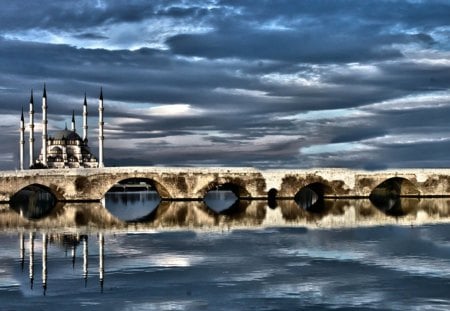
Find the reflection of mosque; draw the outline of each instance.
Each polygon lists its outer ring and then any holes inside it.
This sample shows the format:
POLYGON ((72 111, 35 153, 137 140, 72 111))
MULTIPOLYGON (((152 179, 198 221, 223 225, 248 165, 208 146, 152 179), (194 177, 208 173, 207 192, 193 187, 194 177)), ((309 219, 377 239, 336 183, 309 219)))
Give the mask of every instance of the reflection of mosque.
MULTIPOLYGON (((61 244, 65 248, 66 254, 69 247, 71 248, 72 266, 75 267, 76 253, 76 249, 79 244, 82 243, 83 251, 83 269, 82 276, 85 282, 85 286, 87 286, 88 276, 88 262, 89 258, 88 247, 88 235, 57 235, 42 233, 42 275, 42 280, 43 294, 46 295, 48 281, 47 283, 48 273, 47 269, 48 253, 48 243, 56 243, 61 244)), ((30 287, 33 291, 34 284, 35 268, 35 241, 36 237, 34 232, 30 232, 28 236, 28 249, 29 257, 28 268, 30 283, 30 287)), ((101 291, 103 292, 104 278, 104 238, 103 233, 98 233, 98 245, 99 249, 98 258, 98 272, 101 291)), ((25 241, 25 235, 21 232, 19 237, 20 243, 20 259, 22 272, 24 270, 25 262, 25 254, 26 250, 25 241)))

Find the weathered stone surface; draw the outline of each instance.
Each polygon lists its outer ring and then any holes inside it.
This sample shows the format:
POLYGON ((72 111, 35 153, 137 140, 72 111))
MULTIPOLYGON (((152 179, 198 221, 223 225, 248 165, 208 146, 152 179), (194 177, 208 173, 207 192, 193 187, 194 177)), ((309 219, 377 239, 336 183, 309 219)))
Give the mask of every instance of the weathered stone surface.
POLYGON ((259 170, 252 168, 209 168, 155 167, 118 167, 114 168, 80 169, 27 170, 21 171, 6 171, 0 172, 0 201, 9 201, 10 197, 22 188, 34 184, 45 186, 51 190, 58 200, 80 201, 89 200, 99 200, 103 198, 105 193, 115 184, 128 178, 141 178, 150 180, 163 199, 183 199, 190 198, 201 199, 210 190, 222 185, 226 185, 242 198, 248 197, 257 198, 266 197, 270 189, 277 190, 277 197, 293 197, 302 188, 315 184, 316 189, 320 188, 325 196, 346 197, 368 197, 372 191, 384 182, 394 177, 398 180, 406 180, 399 183, 400 194, 416 194, 422 196, 450 196, 450 169, 413 169, 374 171, 329 168, 301 170, 259 170))

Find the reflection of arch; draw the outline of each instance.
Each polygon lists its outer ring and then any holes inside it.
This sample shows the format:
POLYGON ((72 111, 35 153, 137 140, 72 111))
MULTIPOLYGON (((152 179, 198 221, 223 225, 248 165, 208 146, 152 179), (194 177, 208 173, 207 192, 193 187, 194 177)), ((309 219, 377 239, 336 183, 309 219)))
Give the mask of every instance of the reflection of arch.
POLYGON ((139 177, 129 178, 121 179, 115 182, 106 192, 113 190, 118 190, 117 187, 122 185, 122 190, 125 190, 125 188, 135 188, 137 191, 146 189, 149 190, 150 187, 158 192, 159 196, 163 198, 170 198, 170 195, 166 188, 158 182, 153 179, 149 178, 139 177), (149 188, 146 188, 147 185, 149 188))
POLYGON ((209 183, 206 187, 202 189, 201 193, 203 197, 207 194, 206 193, 212 190, 228 190, 233 192, 238 198, 248 197, 252 196, 250 194, 245 187, 237 182, 230 181, 230 182, 221 183, 217 181, 212 181, 214 182, 209 183))
POLYGON ((393 216, 402 216, 408 214, 409 212, 417 207, 418 201, 410 197, 420 197, 420 192, 416 186, 408 179, 400 177, 394 177, 386 180, 373 189, 369 197, 370 200, 373 205, 387 214, 393 216))
POLYGON ((295 202, 301 207, 307 210, 314 212, 318 212, 320 213, 326 210, 325 202, 324 200, 326 195, 332 194, 332 188, 325 184, 318 182, 314 182, 300 189, 296 194, 294 198, 295 202))
POLYGON ((153 187, 151 191, 132 190, 134 192, 107 192, 104 199, 102 200, 102 204, 111 215, 124 222, 140 222, 145 220, 152 215, 158 207, 162 199, 153 187))

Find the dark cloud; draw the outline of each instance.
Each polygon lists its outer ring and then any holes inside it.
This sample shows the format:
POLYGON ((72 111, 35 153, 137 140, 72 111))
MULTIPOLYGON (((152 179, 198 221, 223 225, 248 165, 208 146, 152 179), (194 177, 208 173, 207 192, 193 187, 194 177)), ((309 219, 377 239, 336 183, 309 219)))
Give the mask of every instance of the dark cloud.
POLYGON ((154 11, 153 6, 146 1, 127 1, 123 0, 115 1, 92 1, 86 0, 78 1, 74 3, 61 1, 47 1, 44 3, 29 0, 18 2, 9 2, 2 5, 2 9, 0 15, 0 25, 3 30, 7 30, 50 29, 65 30, 85 29, 89 27, 122 22, 135 22, 140 21, 152 15, 154 11))
POLYGON ((88 32, 83 32, 85 33, 81 33, 74 36, 75 38, 80 39, 97 40, 101 40, 108 39, 108 37, 98 33, 88 32))
POLYGON ((210 10, 200 7, 190 7, 170 6, 172 7, 165 8, 161 10, 156 12, 157 15, 166 16, 177 18, 186 17, 199 18, 204 16, 207 15, 210 10))
POLYGON ((178 54, 211 58, 234 58, 255 59, 310 63, 358 62, 364 60, 373 60, 394 59, 402 57, 402 53, 389 45, 397 42, 390 36, 382 36, 370 33, 366 33, 364 37, 356 36, 350 32, 341 31, 341 33, 330 32, 331 25, 320 25, 320 27, 307 28, 296 30, 261 30, 245 31, 240 27, 229 29, 224 32, 215 32, 204 34, 184 34, 171 37, 167 42, 173 51, 178 54))
POLYGON ((221 3, 237 8, 235 14, 223 14, 214 20, 215 30, 204 34, 180 34, 168 39, 167 43, 176 52, 184 55, 217 58, 235 57, 249 59, 262 59, 317 63, 330 62, 353 62, 399 58, 403 56, 399 49, 393 47, 394 44, 410 42, 429 44, 436 43, 431 34, 424 32, 435 27, 448 25, 446 13, 450 13, 450 4, 443 2, 412 3, 397 1, 382 1, 376 5, 354 1, 325 2, 321 1, 281 1, 273 2, 259 1, 255 3, 240 1, 229 3, 225 1, 221 3), (425 31, 411 35, 404 31, 411 27, 425 31), (415 21, 410 17, 415 16, 415 21))

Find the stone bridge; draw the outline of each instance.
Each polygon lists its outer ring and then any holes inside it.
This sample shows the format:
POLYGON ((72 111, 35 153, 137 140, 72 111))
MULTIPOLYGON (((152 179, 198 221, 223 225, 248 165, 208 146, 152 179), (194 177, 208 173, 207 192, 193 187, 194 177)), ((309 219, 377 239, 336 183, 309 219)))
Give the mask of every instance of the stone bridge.
POLYGON ((402 196, 425 196, 429 197, 450 196, 450 169, 413 169, 370 171, 327 168, 300 170, 260 170, 252 168, 220 168, 119 167, 115 168, 81 169, 63 169, 8 171, 0 172, 0 201, 8 202, 12 196, 20 190, 30 185, 37 185, 48 189, 61 201, 97 201, 102 199, 107 191, 116 184, 127 179, 142 179, 151 183, 157 190, 162 198, 169 200, 202 199, 209 190, 215 189, 219 186, 234 191, 241 199, 250 198, 260 199, 267 198, 292 198, 302 189, 306 187, 325 197, 342 198, 367 197, 371 194, 380 190, 386 191, 393 191, 402 196))

